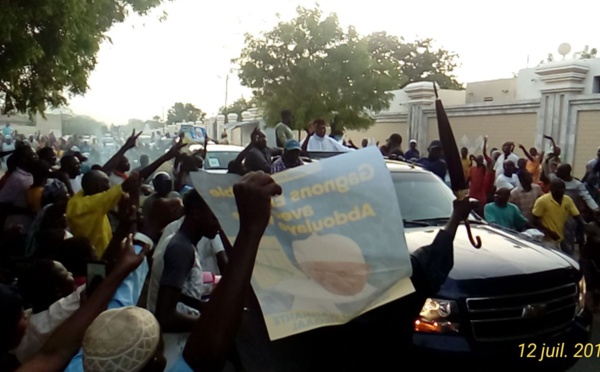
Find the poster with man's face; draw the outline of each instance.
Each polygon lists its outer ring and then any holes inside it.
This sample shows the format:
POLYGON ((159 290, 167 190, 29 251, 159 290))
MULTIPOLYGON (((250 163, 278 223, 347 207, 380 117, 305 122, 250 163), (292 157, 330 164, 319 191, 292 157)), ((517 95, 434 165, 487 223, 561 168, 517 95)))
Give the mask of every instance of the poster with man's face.
MULTIPOLYGON (((391 176, 377 147, 368 148, 291 169, 271 176, 283 189, 282 195, 273 198, 270 222, 260 244, 253 273, 252 284, 263 312, 270 338, 274 340, 328 325, 343 324, 365 312, 413 292, 410 258, 406 244, 401 214, 391 176)), ((234 240, 239 228, 236 204, 232 187, 239 175, 216 175, 198 172, 191 175, 195 187, 219 219, 226 234, 234 240)))

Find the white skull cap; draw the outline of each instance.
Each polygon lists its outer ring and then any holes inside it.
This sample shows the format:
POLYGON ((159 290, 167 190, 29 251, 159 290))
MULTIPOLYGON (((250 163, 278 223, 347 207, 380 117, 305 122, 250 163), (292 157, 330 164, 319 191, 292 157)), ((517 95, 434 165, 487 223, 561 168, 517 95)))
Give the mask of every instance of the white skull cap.
POLYGON ((98 316, 86 331, 83 341, 83 362, 84 372, 139 372, 155 354, 160 339, 160 328, 158 322, 152 313, 143 308, 131 306, 105 311, 98 316))

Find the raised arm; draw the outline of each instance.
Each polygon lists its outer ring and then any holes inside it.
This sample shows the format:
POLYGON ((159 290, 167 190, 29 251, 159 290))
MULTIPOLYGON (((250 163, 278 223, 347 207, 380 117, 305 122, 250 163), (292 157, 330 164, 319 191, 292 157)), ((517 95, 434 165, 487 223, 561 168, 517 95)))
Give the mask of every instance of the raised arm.
POLYGON ((240 230, 235 242, 228 266, 228 273, 224 275, 214 292, 204 312, 195 326, 183 352, 184 361, 195 371, 221 371, 233 344, 241 321, 244 304, 250 289, 250 280, 253 269, 259 243, 266 228, 270 217, 271 200, 272 196, 281 194, 281 187, 275 183, 271 177, 262 172, 252 172, 243 177, 234 187, 234 191, 240 218, 240 230))
POLYGON ((254 137, 255 139, 258 130, 257 129, 259 128, 255 128, 251 134, 251 141, 238 155, 234 161, 235 163, 239 164, 243 163, 242 162, 247 156, 250 150, 254 147, 255 143, 254 137))
POLYGON ((520 144, 519 143, 519 148, 522 150, 525 155, 530 161, 534 162, 536 161, 527 150, 524 145, 520 144))
POLYGON ((135 130, 133 130, 131 135, 126 141, 124 145, 103 165, 102 169, 106 174, 110 174, 117 165, 121 157, 124 156, 127 151, 136 146, 136 142, 138 137, 142 134, 142 130, 137 134, 135 134, 135 130))
POLYGON ((61 371, 65 369, 81 345, 86 330, 96 317, 105 310, 124 279, 142 263, 148 251, 143 249, 140 254, 136 254, 132 244, 132 236, 122 243, 122 250, 116 266, 99 285, 93 293, 80 307, 75 313, 59 326, 45 344, 41 351, 30 361, 22 365, 18 370, 22 372, 53 371, 61 371))
POLYGON ((250 152, 252 153, 249 153, 246 159, 246 165, 252 164, 255 169, 253 170, 261 170, 266 173, 270 173, 271 169, 271 166, 263 156, 254 152, 250 152))
POLYGON ((136 222, 134 218, 137 214, 135 210, 135 205, 132 201, 132 198, 127 194, 123 194, 118 205, 119 222, 110 242, 101 259, 108 263, 107 264, 110 272, 116 263, 121 250, 121 241, 130 234, 133 234, 136 230, 136 222))
POLYGON ((489 159, 488 155, 487 154, 487 147, 488 137, 486 134, 483 139, 484 140, 483 147, 483 155, 485 160, 489 159))
POLYGON ((554 139, 553 138, 553 137, 546 135, 542 136, 546 139, 550 140, 552 144, 552 146, 553 148, 557 147, 557 146, 554 139))
POLYGON ((161 165, 170 160, 176 157, 181 149, 186 146, 181 140, 182 137, 178 137, 181 139, 174 144, 168 152, 158 158, 153 162, 144 168, 139 171, 139 175, 141 180, 147 180, 161 165))
POLYGON ((445 227, 438 233, 432 244, 420 248, 411 254, 411 262, 413 269, 413 273, 411 279, 416 290, 421 297, 428 297, 436 293, 445 281, 454 263, 453 246, 453 242, 456 232, 462 221, 468 218, 469 214, 472 210, 472 206, 467 198, 461 201, 455 200, 453 212, 445 227))
POLYGON ((315 131, 315 126, 314 122, 311 122, 308 127, 306 131, 307 131, 307 136, 304 140, 302 144, 301 149, 302 153, 305 154, 307 153, 307 148, 311 137, 314 135, 315 131))

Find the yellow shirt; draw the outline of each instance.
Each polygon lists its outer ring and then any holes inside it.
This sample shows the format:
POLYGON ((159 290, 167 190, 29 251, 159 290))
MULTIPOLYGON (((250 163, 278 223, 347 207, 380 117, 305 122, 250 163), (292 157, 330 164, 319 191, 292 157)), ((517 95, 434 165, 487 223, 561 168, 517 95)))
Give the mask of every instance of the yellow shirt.
POLYGON ((112 229, 107 215, 110 210, 117 205, 123 193, 121 185, 116 185, 104 192, 88 196, 84 196, 83 191, 78 192, 68 201, 66 213, 68 223, 72 233, 76 237, 84 237, 88 238, 95 249, 98 257, 101 257, 108 245, 112 237, 112 229))
POLYGON ((534 205, 532 212, 533 215, 540 218, 543 226, 553 231, 559 235, 561 242, 564 238, 564 229, 565 223, 570 216, 576 217, 580 214, 573 201, 569 196, 565 195, 563 197, 562 204, 558 204, 553 198, 551 193, 548 193, 537 199, 534 205))
POLYGON ((471 161, 467 156, 467 159, 463 159, 461 156, 462 168, 463 166, 463 172, 466 180, 469 176, 470 172, 471 161))
POLYGON ((528 160, 526 164, 526 170, 532 175, 533 183, 535 183, 539 182, 539 179, 541 171, 541 165, 539 161, 537 160, 534 161, 528 160))
POLYGON ((29 207, 32 211, 36 213, 40 211, 42 202, 42 198, 44 187, 40 186, 36 187, 32 187, 26 190, 26 194, 27 200, 29 207))

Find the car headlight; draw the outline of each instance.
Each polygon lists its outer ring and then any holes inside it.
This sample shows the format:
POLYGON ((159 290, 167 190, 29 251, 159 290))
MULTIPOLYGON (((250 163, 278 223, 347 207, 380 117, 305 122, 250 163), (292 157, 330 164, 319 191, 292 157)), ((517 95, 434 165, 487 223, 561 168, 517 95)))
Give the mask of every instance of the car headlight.
POLYGON ((586 286, 585 278, 583 277, 579 280, 578 287, 578 299, 576 309, 576 315, 580 315, 584 310, 585 308, 586 286))
POLYGON ((414 321, 414 329, 417 332, 432 333, 455 333, 459 331, 459 324, 458 307, 455 301, 441 299, 427 298, 418 318, 414 321))

